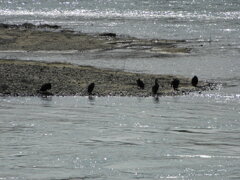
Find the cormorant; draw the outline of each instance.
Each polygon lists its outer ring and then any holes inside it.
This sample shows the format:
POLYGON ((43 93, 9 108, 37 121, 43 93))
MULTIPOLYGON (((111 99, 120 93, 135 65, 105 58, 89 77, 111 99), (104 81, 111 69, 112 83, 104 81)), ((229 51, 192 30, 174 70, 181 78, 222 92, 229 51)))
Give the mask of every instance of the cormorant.
POLYGON ((89 83, 87 90, 89 95, 91 95, 93 90, 95 86, 95 83, 91 83, 90 85, 89 83))
POLYGON ((137 86, 141 88, 139 89, 144 89, 144 84, 142 80, 138 79, 137 82, 137 86))
POLYGON ((194 76, 191 81, 192 86, 195 86, 196 87, 198 83, 198 77, 196 76, 194 76))
POLYGON ((51 83, 45 83, 45 85, 44 83, 38 91, 37 89, 37 93, 41 94, 40 95, 46 96, 50 96, 54 95, 50 92, 47 91, 51 89, 51 83))
POLYGON ((158 79, 155 79, 155 84, 152 88, 152 91, 153 95, 157 94, 157 92, 159 88, 158 79))
POLYGON ((51 83, 46 83, 42 85, 39 91, 42 92, 46 92, 46 91, 51 89, 51 83))
POLYGON ((174 90, 178 90, 178 85, 179 87, 180 80, 176 78, 177 79, 174 79, 171 83, 171 88, 172 86, 174 90))

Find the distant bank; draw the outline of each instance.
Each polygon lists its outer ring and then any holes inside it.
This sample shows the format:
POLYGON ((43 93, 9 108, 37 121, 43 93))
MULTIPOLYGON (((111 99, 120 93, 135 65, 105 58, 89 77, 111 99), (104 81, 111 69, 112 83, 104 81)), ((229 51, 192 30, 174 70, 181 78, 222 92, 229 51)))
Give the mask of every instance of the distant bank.
MULTIPOLYGON (((101 69, 88 66, 79 66, 65 63, 50 63, 33 61, 7 60, 0 60, 0 95, 21 96, 34 96, 39 95, 39 90, 44 83, 51 83, 51 89, 49 89, 49 94, 61 96, 72 95, 78 95, 83 96, 88 95, 87 90, 87 86, 91 83, 95 84, 92 94, 99 96, 152 96, 152 87, 156 78, 158 79, 159 87, 157 94, 160 96, 185 94, 194 91, 202 91, 214 88, 214 84, 200 81, 197 87, 191 86, 191 79, 180 76, 164 75, 158 75, 131 73, 117 70, 101 69), (171 85, 171 81, 176 78, 180 80, 178 91, 174 91, 171 85), (137 83, 137 79, 141 79, 145 85, 144 89, 138 87, 137 83)), ((149 53, 160 58, 165 57, 166 53, 172 55, 180 53, 189 54, 192 49, 181 47, 188 42, 181 40, 163 40, 139 39, 131 37, 126 37, 108 32, 100 34, 86 34, 63 29, 59 26, 43 24, 44 25, 35 25, 26 23, 21 25, 0 24, 0 50, 5 51, 12 50, 35 51, 47 51, 58 50, 56 51, 73 50, 82 51, 97 50, 106 51, 110 49, 133 49, 140 52, 149 53)))

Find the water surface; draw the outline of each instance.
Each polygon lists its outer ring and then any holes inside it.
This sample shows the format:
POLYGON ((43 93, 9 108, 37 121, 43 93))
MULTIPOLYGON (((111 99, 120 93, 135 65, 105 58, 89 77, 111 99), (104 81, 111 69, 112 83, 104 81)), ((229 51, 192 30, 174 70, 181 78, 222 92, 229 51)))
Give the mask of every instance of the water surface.
POLYGON ((126 57, 126 51, 118 52, 109 51, 102 54, 98 52, 92 53, 75 51, 69 52, 0 52, 0 58, 13 59, 55 61, 69 62, 84 65, 121 69, 127 71, 146 73, 183 75, 189 77, 196 75, 202 80, 219 81, 222 85, 219 90, 179 97, 162 97, 157 101, 151 98, 121 97, 96 97, 92 99, 85 97, 54 97, 50 98, 30 97, 0 97, 0 179, 47 179, 120 179, 217 179, 240 179, 239 167, 240 158, 239 154, 240 150, 239 136, 240 130, 240 66, 239 62, 240 54, 239 34, 240 4, 239 0, 201 0, 197 1, 189 0, 168 1, 164 0, 121 0, 111 1, 95 0, 91 1, 63 0, 42 0, 36 1, 14 0, 2 1, 0 8, 0 22, 18 24, 28 22, 36 24, 45 23, 62 25, 62 27, 89 33, 112 32, 123 35, 149 39, 183 39, 187 41, 189 46, 194 48, 191 54, 173 56, 169 58, 137 56, 126 57))
POLYGON ((0 178, 5 179, 62 179, 66 178, 99 179, 165 179, 169 178, 178 179, 236 179, 240 178, 239 167, 239 157, 240 146, 239 142, 240 124, 239 118, 240 110, 240 96, 223 96, 217 92, 215 93, 193 94, 181 97, 163 97, 158 101, 151 98, 105 97, 90 99, 86 97, 54 97, 50 98, 30 97, 4 97, 0 98, 1 108, 0 133, 1 139, 0 144, 1 148, 0 153, 1 167, 0 178))

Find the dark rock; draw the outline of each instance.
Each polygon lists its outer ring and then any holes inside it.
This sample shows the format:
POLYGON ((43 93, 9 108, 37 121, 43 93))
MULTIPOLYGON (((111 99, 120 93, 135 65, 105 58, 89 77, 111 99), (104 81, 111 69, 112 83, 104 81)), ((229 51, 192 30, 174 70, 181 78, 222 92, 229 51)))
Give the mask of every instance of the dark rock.
POLYGON ((10 29, 11 28, 18 28, 19 26, 18 25, 8 24, 0 23, 0 28, 10 29))
POLYGON ((57 29, 61 28, 61 26, 55 25, 43 24, 41 24, 36 27, 41 28, 46 28, 53 29, 57 29))
POLYGON ((116 37, 116 33, 101 33, 100 36, 105 36, 112 37, 116 37))

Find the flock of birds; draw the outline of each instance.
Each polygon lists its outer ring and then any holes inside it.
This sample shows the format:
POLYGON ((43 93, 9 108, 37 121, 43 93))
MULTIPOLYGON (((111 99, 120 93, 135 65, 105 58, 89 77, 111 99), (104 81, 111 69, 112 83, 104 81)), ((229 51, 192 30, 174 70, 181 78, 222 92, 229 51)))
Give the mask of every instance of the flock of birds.
MULTIPOLYGON (((45 95, 49 94, 48 89, 49 91, 52 87, 51 83, 46 83, 41 86, 41 88, 37 91, 41 94, 45 95)), ((179 83, 180 85, 180 80, 176 78, 171 82, 171 87, 176 91, 178 91, 179 83)), ((156 96, 159 88, 158 79, 155 79, 155 83, 152 87, 152 94, 156 96)), ((87 89, 88 95, 92 95, 93 89, 94 91, 95 83, 92 83, 88 85, 87 89)), ((137 85, 140 89, 144 89, 145 88, 145 84, 144 83, 141 79, 137 79, 137 85)), ((191 81, 192 86, 197 87, 198 81, 198 77, 196 76, 194 76, 191 81)))
MULTIPOLYGON (((171 82, 171 87, 176 91, 177 91, 180 83, 180 80, 176 78, 171 82)), ((153 87, 152 85, 152 94, 155 95, 157 94, 159 88, 158 79, 155 79, 155 83, 153 87)), ((144 89, 145 86, 144 82, 140 79, 137 80, 137 85, 140 89, 144 89)), ((198 82, 198 77, 196 76, 194 76, 191 81, 191 84, 195 87, 197 86, 198 82)))

